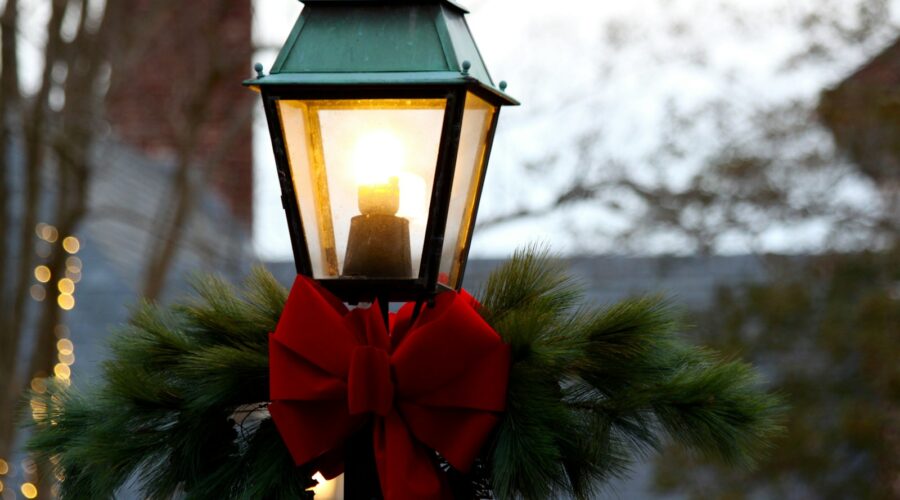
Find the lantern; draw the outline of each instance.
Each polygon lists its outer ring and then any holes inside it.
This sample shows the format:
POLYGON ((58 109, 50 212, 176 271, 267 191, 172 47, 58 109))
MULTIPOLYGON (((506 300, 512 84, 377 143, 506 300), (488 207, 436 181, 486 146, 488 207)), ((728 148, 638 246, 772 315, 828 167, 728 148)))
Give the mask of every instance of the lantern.
POLYGON ((346 302, 424 300, 444 289, 458 289, 461 285, 500 106, 518 104, 504 93, 505 83, 495 86, 484 65, 464 18, 466 10, 450 0, 387 1, 383 0, 309 0, 268 75, 257 65, 257 77, 244 83, 261 93, 274 151, 297 271, 314 279, 346 302))

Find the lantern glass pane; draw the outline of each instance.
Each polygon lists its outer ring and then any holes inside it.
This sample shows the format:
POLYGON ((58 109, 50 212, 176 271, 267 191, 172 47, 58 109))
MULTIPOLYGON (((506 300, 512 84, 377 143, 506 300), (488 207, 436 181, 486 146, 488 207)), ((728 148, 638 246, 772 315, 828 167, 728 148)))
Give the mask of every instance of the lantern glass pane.
POLYGON ((448 215, 438 281, 452 288, 458 288, 460 273, 470 242, 472 225, 478 193, 485 168, 485 161, 490 130, 497 108, 469 92, 466 100, 448 215))
POLYGON ((313 277, 317 279, 356 278, 417 278, 419 273, 429 207, 446 105, 446 99, 344 99, 340 100, 279 100, 279 113, 295 190, 312 266, 313 277))

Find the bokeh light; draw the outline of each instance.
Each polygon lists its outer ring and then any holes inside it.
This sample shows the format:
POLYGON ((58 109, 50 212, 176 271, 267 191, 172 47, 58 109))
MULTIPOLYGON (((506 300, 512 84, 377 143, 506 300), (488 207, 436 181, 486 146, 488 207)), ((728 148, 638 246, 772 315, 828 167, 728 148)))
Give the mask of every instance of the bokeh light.
POLYGON ((37 224, 35 229, 37 236, 43 240, 51 243, 55 242, 58 238, 58 230, 54 226, 44 223, 37 224))
POLYGON ((72 341, 67 338, 63 338, 57 341, 57 349, 60 354, 72 354, 74 351, 74 345, 72 341))
POLYGON ((75 300, 73 296, 69 294, 62 294, 57 297, 57 301, 60 308, 64 310, 70 310, 74 308, 75 304, 75 300))
POLYGON ((72 365, 75 361, 75 357, 74 353, 67 353, 65 354, 60 352, 58 355, 58 359, 60 363, 67 365, 72 365))
POLYGON ((59 363, 54 366, 54 373, 57 378, 64 379, 69 379, 71 375, 71 370, 69 366, 63 363, 59 363))
POLYGON ((29 499, 36 498, 38 493, 37 487, 33 483, 27 482, 22 484, 20 489, 22 493, 22 495, 29 499))
POLYGON ((46 283, 50 281, 51 277, 51 272, 48 266, 43 265, 39 265, 34 269, 34 273, 35 279, 42 283, 46 283))
POLYGON ((61 293, 66 294, 73 294, 75 290, 75 284, 72 279, 66 278, 62 278, 64 279, 59 280, 57 284, 58 289, 61 293))
POLYGON ((63 248, 70 254, 74 254, 78 252, 80 248, 80 242, 75 236, 69 236, 63 239, 62 244, 63 248))
POLYGON ((66 266, 67 270, 74 272, 80 272, 82 268, 83 264, 80 258, 76 256, 71 256, 66 259, 66 266))
POLYGON ((42 285, 35 284, 30 287, 30 294, 33 299, 37 301, 43 301, 46 297, 46 291, 42 285))
POLYGON ((42 377, 34 377, 31 381, 30 386, 33 391, 39 394, 45 393, 47 388, 46 385, 46 380, 42 377))

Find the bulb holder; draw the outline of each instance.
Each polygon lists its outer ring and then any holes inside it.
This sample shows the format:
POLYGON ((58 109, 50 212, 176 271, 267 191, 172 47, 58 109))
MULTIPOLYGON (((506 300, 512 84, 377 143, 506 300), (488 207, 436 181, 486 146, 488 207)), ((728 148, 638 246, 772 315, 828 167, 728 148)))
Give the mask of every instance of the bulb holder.
POLYGON ((406 218, 383 214, 365 214, 352 217, 343 271, 343 276, 375 278, 410 278, 414 276, 411 261, 409 222, 406 218))

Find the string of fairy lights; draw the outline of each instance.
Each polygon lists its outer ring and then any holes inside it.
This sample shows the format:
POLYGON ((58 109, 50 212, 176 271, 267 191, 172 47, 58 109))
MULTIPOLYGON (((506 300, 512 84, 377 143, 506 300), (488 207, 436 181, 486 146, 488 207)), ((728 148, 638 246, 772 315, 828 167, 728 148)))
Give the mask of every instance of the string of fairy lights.
MULTIPOLYGON (((52 255, 53 246, 58 243, 66 254, 65 265, 61 275, 54 276, 49 266, 43 263, 36 266, 33 271, 35 283, 29 289, 30 297, 37 302, 43 302, 55 292, 57 307, 64 311, 69 311, 75 308, 75 297, 76 285, 82 280, 82 260, 77 256, 82 244, 75 235, 61 235, 55 226, 42 222, 35 225, 35 232, 38 239, 35 251, 39 259, 47 259, 52 255)), ((71 367, 75 362, 75 347, 70 337, 70 329, 64 324, 60 323, 53 328, 56 339, 56 361, 52 375, 56 382, 67 385, 71 383, 71 367)), ((35 499, 38 495, 37 466, 31 458, 26 458, 19 463, 23 481, 17 490, 25 499, 35 499)), ((17 498, 17 492, 6 487, 18 474, 16 467, 0 457, 0 499, 4 500, 17 498)), ((46 378, 48 374, 38 372, 30 382, 30 387, 36 393, 41 394, 47 391, 46 378)), ((46 411, 44 404, 36 400, 31 400, 32 418, 46 411)), ((50 497, 59 497, 59 483, 50 486, 50 497)), ((56 471, 56 481, 64 480, 61 471, 56 471)))

